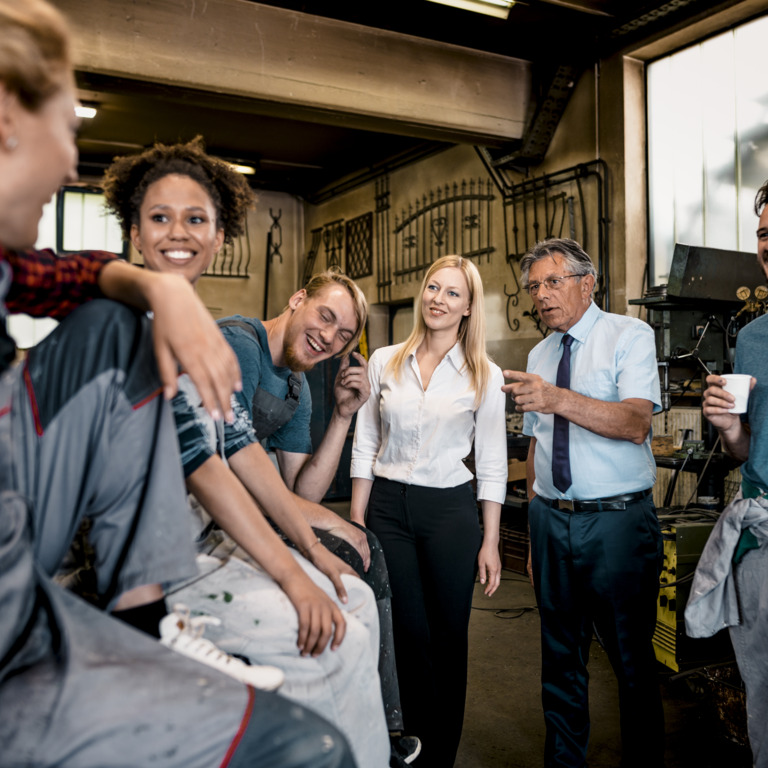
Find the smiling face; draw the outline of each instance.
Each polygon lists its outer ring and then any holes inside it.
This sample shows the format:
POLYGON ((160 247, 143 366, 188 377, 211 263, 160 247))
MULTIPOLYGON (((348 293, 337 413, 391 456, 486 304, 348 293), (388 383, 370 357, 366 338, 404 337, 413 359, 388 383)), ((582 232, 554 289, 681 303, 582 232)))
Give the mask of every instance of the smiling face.
POLYGON ((470 292, 464 272, 457 267, 446 267, 435 271, 427 281, 422 296, 422 315, 427 328, 431 331, 451 331, 457 334, 462 319, 470 314, 471 310, 470 292))
POLYGON ((595 278, 591 275, 583 275, 578 278, 563 280, 559 290, 548 289, 543 281, 548 278, 566 276, 573 273, 561 253, 553 252, 551 256, 542 258, 531 265, 528 278, 529 284, 540 283, 539 291, 532 299, 541 318, 550 329, 564 333, 579 321, 591 303, 591 296, 595 278))
POLYGON ((283 343, 283 351, 284 363, 292 370, 298 372, 309 370, 318 363, 340 353, 357 332, 358 321, 353 300, 347 289, 341 285, 332 284, 320 290, 308 299, 303 289, 292 296, 288 304, 292 311, 286 327, 283 343))
POLYGON ((75 99, 73 85, 67 82, 35 111, 29 111, 22 106, 15 95, 9 93, 0 85, 0 119, 3 123, 2 141, 3 145, 0 172, 5 190, 0 201, 0 239, 7 247, 20 248, 32 247, 37 239, 38 227, 43 208, 60 186, 77 180, 77 153, 75 137, 79 122, 75 114, 75 99), (14 142, 10 150, 6 145, 9 140, 14 142))
POLYGON ((223 243, 225 233, 218 227, 215 207, 208 192, 196 181, 187 176, 176 174, 169 174, 152 183, 147 189, 139 213, 139 224, 131 226, 131 242, 143 255, 146 267, 154 271, 179 273, 194 284, 208 266, 223 243))

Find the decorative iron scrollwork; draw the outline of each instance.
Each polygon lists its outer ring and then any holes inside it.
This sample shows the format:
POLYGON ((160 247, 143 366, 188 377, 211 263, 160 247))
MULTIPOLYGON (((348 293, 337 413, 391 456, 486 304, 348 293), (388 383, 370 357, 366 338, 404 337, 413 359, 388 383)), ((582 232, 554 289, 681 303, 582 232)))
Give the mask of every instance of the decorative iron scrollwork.
POLYGON ((488 258, 495 249, 491 244, 491 204, 494 199, 491 180, 473 179, 445 185, 430 191, 408 205, 395 220, 395 255, 391 273, 396 282, 406 282, 419 278, 425 269, 437 258, 453 253, 470 258, 488 258))

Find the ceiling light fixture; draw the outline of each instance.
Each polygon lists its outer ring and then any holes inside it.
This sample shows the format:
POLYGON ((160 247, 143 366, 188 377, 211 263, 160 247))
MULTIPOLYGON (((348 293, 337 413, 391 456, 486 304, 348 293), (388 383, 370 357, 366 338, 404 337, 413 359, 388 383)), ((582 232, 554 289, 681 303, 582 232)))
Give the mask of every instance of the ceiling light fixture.
POLYGON ((255 175, 255 168, 251 166, 232 163, 229 163, 230 167, 235 171, 244 175, 255 175))
POLYGON ((488 15, 503 19, 507 19, 515 0, 428 0, 434 2, 470 11, 488 15))
POLYGON ((82 119, 91 119, 95 117, 97 113, 97 109, 93 107, 81 105, 76 105, 75 110, 76 116, 82 119))

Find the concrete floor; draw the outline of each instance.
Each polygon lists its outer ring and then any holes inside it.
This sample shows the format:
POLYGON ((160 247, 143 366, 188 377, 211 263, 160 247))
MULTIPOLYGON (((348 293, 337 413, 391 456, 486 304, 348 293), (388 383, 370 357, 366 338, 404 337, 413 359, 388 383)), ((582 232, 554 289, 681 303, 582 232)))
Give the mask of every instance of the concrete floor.
MULTIPOLYGON (((543 764, 544 726, 540 697, 540 659, 539 618, 535 606, 535 596, 526 576, 504 569, 500 587, 492 598, 485 597, 479 584, 475 584, 475 595, 470 625, 467 703, 461 743, 454 768, 540 768, 543 764)), ((673 679, 674 672, 659 663, 658 672, 664 705, 666 741, 665 768, 752 768, 751 752, 746 744, 745 712, 734 707, 724 715, 719 712, 710 685, 697 676, 673 679), (722 715, 734 721, 727 726, 721 719, 722 715)), ((588 759, 590 768, 620 768, 620 735, 617 685, 607 656, 599 644, 593 640, 590 656, 590 709, 592 729, 588 759)), ((348 501, 325 502, 325 506, 348 518, 348 501)))
MULTIPOLYGON (((536 768, 542 765, 544 729, 540 700, 540 666, 539 621, 533 591, 524 576, 504 570, 502 585, 492 599, 486 598, 477 584, 470 626, 470 657, 466 715, 462 739, 455 768, 536 768), (523 607, 532 609, 521 614, 523 607)), ((751 751, 728 739, 711 697, 705 694, 694 678, 671 680, 672 672, 659 664, 659 671, 665 710, 667 740, 665 768, 750 768, 751 751)), ((592 729, 589 758, 589 768, 618 768, 620 764, 620 744, 616 682, 605 653, 597 642, 593 642, 590 658, 590 702, 592 729)))

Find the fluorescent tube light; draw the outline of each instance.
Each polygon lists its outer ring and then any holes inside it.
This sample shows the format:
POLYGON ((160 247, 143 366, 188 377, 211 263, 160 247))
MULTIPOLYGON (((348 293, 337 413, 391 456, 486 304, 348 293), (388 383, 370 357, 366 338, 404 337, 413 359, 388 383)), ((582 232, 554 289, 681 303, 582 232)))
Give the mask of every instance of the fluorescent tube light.
POLYGON ((430 0, 430 1, 470 11, 488 15, 503 19, 507 19, 512 6, 514 5, 515 0, 430 0))

